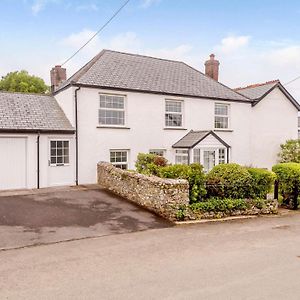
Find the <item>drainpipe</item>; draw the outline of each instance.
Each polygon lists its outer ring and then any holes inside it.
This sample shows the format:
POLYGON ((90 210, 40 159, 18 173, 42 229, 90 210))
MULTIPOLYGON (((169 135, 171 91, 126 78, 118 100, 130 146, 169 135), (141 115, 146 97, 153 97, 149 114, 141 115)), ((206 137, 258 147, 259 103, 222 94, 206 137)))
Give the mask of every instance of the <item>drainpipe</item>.
POLYGON ((40 187, 40 133, 38 130, 37 141, 37 189, 41 188, 40 187))
POLYGON ((76 138, 75 143, 76 152, 75 155, 75 171, 76 173, 75 178, 75 182, 77 186, 78 184, 78 168, 79 170, 78 163, 78 128, 78 96, 77 94, 80 89, 80 87, 78 87, 75 91, 75 140, 76 138))

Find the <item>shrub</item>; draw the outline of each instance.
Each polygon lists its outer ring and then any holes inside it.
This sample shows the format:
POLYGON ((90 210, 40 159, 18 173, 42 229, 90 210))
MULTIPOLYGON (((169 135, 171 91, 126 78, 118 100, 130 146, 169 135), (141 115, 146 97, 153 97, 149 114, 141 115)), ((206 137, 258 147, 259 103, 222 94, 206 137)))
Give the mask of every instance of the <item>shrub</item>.
POLYGON ((294 193, 296 186, 299 190, 300 188, 300 164, 298 163, 282 163, 275 165, 272 169, 276 175, 279 183, 279 191, 283 198, 283 203, 286 204, 290 205, 291 201, 293 201, 294 193))
POLYGON ((154 154, 140 153, 139 152, 135 166, 137 171, 138 172, 147 175, 158 175, 159 171, 159 167, 166 166, 167 164, 167 160, 163 157, 154 154))
POLYGON ((279 154, 279 158, 281 163, 287 163, 289 162, 300 163, 300 140, 289 140, 284 144, 280 145, 281 149, 280 153, 279 154))
POLYGON ((203 167, 199 164, 184 165, 177 164, 173 165, 169 165, 161 168, 160 167, 158 176, 165 178, 171 178, 175 179, 179 178, 188 180, 189 184, 189 192, 190 204, 200 200, 204 196, 206 195, 205 182, 205 175, 203 171, 203 167))
POLYGON ((247 169, 250 174, 252 179, 251 186, 250 196, 253 198, 266 198, 268 193, 271 191, 276 177, 274 173, 264 169, 254 168, 247 168, 247 169))
POLYGON ((210 198, 209 200, 202 202, 191 204, 190 207, 192 211, 211 212, 209 211, 216 212, 230 212, 234 210, 245 210, 247 207, 246 201, 243 199, 226 199, 210 198))
POLYGON ((221 164, 216 166, 207 174, 206 181, 207 194, 211 197, 226 198, 231 198, 235 199, 242 198, 248 198, 251 194, 251 190, 252 178, 250 174, 245 167, 243 167, 237 164, 232 163, 230 164, 221 164))

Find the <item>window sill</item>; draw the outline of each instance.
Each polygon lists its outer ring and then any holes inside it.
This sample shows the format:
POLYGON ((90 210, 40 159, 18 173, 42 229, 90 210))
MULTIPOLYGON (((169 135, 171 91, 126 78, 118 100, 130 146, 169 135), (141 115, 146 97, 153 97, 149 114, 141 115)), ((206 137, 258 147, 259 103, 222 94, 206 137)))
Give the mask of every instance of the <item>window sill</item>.
POLYGON ((97 128, 106 129, 125 129, 129 130, 130 128, 131 127, 119 126, 97 126, 97 128))
POLYGON ((233 132, 233 129, 228 129, 216 128, 214 129, 213 130, 213 131, 220 132, 233 132))
POLYGON ((179 128, 175 127, 165 127, 162 129, 167 130, 187 130, 187 128, 177 127, 179 128))

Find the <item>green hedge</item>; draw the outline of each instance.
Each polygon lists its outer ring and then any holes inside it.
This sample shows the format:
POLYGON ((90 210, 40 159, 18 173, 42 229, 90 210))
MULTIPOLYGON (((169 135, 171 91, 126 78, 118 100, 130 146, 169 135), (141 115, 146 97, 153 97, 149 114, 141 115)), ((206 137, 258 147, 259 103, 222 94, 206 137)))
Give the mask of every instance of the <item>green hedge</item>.
POLYGON ((203 167, 199 164, 184 165, 176 164, 174 165, 170 165, 163 167, 159 168, 158 176, 165 178, 171 178, 175 179, 179 178, 188 180, 189 184, 189 193, 190 203, 196 202, 206 195, 205 182, 205 175, 203 171, 203 167))
POLYGON ((135 165, 137 172, 147 175, 154 175, 158 176, 159 170, 159 168, 167 165, 168 161, 163 157, 153 154, 143 153, 139 153, 137 157, 137 160, 135 165))
POLYGON ((290 201, 294 200, 293 199, 294 189, 297 186, 300 191, 300 164, 298 163, 282 163, 275 165, 272 169, 276 175, 279 183, 279 191, 283 198, 283 202, 286 204, 290 205, 290 201))
POLYGON ((270 170, 255 168, 247 168, 247 169, 250 174, 252 179, 251 186, 250 197, 255 198, 266 198, 268 193, 271 191, 275 181, 276 177, 275 173, 268 171, 270 170))
POLYGON ((188 206, 183 206, 178 209, 176 216, 177 220, 184 220, 187 214, 188 210, 190 210, 195 213, 204 213, 209 212, 220 213, 224 213, 227 215, 231 215, 233 212, 238 210, 243 211, 255 207, 259 209, 265 208, 266 204, 264 199, 251 199, 251 200, 227 198, 223 199, 215 198, 209 198, 208 200, 191 204, 188 206))
POLYGON ((236 199, 241 198, 246 198, 250 197, 250 193, 252 182, 252 178, 250 174, 246 168, 241 166, 237 164, 232 163, 230 164, 221 164, 216 166, 207 174, 206 183, 206 187, 208 196, 212 197, 225 198, 232 198, 236 199))

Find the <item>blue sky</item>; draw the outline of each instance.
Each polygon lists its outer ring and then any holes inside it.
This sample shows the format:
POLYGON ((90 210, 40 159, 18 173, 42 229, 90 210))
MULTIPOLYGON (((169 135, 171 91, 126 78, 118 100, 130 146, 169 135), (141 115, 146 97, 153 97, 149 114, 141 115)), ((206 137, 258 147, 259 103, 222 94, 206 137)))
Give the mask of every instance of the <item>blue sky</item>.
MULTIPOLYGON (((280 78, 283 83, 300 75, 300 1, 258 0, 247 1, 225 0, 206 1, 202 0, 131 0, 129 4, 107 28, 87 47, 66 65, 69 76, 103 48, 143 54, 172 59, 183 60, 203 72, 203 63, 210 53, 215 53, 220 61, 220 81, 232 87, 280 78)), ((85 1, 73 0, 0 0, 0 76, 10 71, 25 69, 34 74, 42 77, 49 83, 49 71, 51 67, 64 61, 94 33, 113 13, 125 0, 89 0, 85 1)), ((300 79, 287 87, 300 101, 300 79)))

